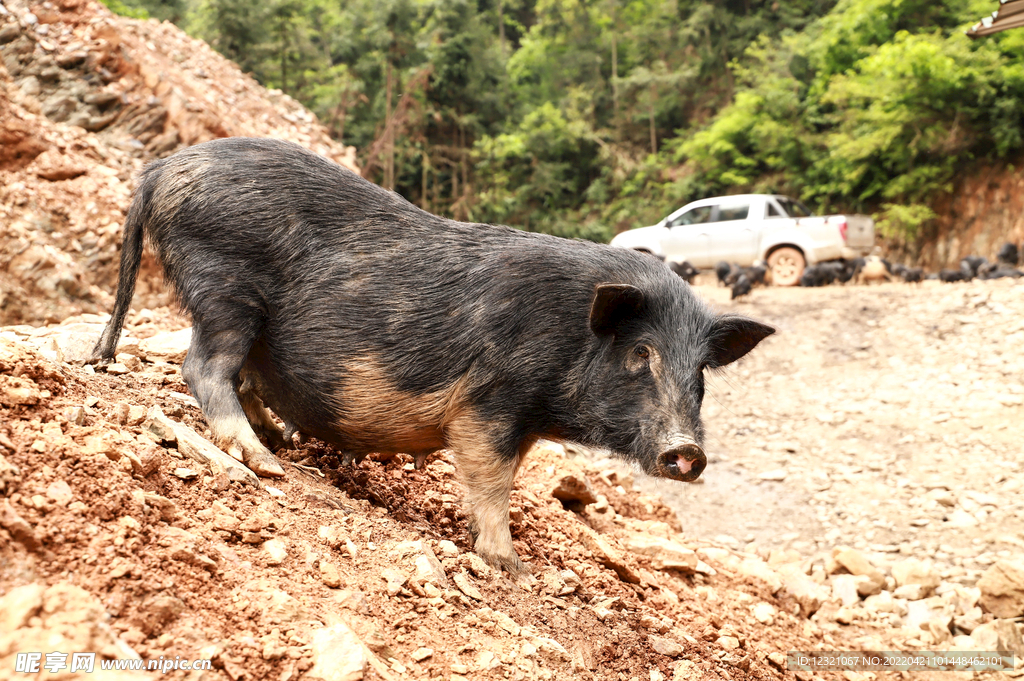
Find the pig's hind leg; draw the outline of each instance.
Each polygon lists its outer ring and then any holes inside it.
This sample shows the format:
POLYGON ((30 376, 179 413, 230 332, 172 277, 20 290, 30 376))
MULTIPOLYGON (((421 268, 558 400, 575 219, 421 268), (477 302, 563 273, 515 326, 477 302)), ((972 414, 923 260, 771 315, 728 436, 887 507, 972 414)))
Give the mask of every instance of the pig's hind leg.
POLYGON ((447 444, 453 450, 465 489, 465 501, 469 517, 470 531, 474 541, 474 551, 489 564, 499 570, 504 568, 514 580, 529 572, 528 567, 519 559, 512 545, 509 512, 510 496, 515 475, 522 457, 518 450, 507 455, 500 453, 493 444, 494 432, 471 418, 461 417, 449 424, 446 433, 447 444))
POLYGON ((244 310, 234 319, 224 309, 217 315, 192 315, 194 320, 192 341, 182 369, 182 375, 205 415, 216 443, 230 454, 240 456, 245 464, 258 475, 265 477, 283 477, 284 470, 274 456, 260 441, 252 427, 236 391, 236 382, 252 343, 259 331, 258 324, 249 311, 244 310), (216 325, 205 320, 216 320, 216 325))
POLYGON ((291 436, 286 434, 276 424, 259 396, 251 373, 243 371, 244 378, 238 390, 239 401, 246 416, 251 426, 258 436, 263 437, 271 451, 293 448, 291 436))

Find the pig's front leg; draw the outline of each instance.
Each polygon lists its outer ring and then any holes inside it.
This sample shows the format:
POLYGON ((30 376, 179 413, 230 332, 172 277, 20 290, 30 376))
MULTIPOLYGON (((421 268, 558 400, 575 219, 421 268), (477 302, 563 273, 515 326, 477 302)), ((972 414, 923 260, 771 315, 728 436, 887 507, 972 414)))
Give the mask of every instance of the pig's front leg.
POLYGON ((521 449, 509 455, 499 452, 493 443, 499 429, 492 424, 485 424, 472 417, 464 416, 454 420, 447 428, 447 444, 454 452, 465 489, 465 502, 469 518, 470 530, 474 540, 474 551, 495 569, 505 569, 513 580, 529 573, 529 569, 518 557, 513 547, 509 523, 509 503, 514 478, 522 457, 521 449))

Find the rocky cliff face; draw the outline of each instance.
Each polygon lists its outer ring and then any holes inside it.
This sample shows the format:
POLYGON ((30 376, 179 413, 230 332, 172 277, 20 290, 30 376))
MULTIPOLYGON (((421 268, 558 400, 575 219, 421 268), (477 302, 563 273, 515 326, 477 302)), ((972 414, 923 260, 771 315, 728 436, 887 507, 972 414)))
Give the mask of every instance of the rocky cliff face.
MULTIPOLYGON (((294 141, 355 170, 354 149, 335 143, 311 113, 285 94, 267 90, 200 41, 191 39, 172 24, 125 19, 88 0, 64 0, 31 4, 22 0, 4 0, 0 5, 0 309, 0 323, 53 321, 74 313, 107 310, 115 281, 120 227, 136 174, 145 162, 170 154, 180 147, 224 136, 270 136, 294 141)), ((144 307, 167 301, 156 274, 155 263, 148 261, 135 300, 144 307)))
POLYGON ((937 205, 939 216, 938 225, 922 250, 922 255, 939 265, 954 263, 966 255, 977 254, 991 258, 1002 244, 1009 241, 1019 244, 1024 241, 1024 176, 1012 165, 1001 164, 994 166, 983 166, 965 175, 958 181, 952 194, 937 205))
POLYGON ((934 225, 925 231, 917 242, 912 244, 890 244, 889 253, 897 260, 907 260, 932 271, 950 267, 956 268, 961 258, 970 255, 979 255, 992 259, 1003 243, 1012 242, 1020 246, 1024 241, 1024 175, 1013 164, 979 164, 972 168, 966 169, 956 181, 952 192, 936 201, 933 207, 938 216, 934 225))

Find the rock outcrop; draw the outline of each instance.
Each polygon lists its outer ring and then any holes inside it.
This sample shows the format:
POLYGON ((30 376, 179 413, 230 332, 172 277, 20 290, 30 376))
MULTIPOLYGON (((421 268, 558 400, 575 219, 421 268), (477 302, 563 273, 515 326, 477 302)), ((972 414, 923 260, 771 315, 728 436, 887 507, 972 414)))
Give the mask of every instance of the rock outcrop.
MULTIPOLYGON (((168 154, 183 146, 225 136, 270 136, 294 141, 355 170, 354 149, 334 142, 313 115, 281 92, 268 91, 204 43, 191 38, 171 24, 120 18, 93 0, 63 0, 32 5, 24 0, 5 0, 0 6, 0 281, 0 323, 55 321, 73 313, 107 311, 116 278, 119 235, 135 176, 145 162, 168 154)), ((156 275, 156 264, 147 257, 137 294, 140 305, 154 307, 169 300, 156 275)))

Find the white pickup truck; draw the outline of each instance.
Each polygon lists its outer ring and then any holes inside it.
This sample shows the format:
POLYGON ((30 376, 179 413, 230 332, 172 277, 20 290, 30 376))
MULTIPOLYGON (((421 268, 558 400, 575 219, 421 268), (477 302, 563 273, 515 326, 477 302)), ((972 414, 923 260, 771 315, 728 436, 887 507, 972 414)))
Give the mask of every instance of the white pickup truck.
POLYGON ((687 204, 655 225, 624 231, 611 240, 612 245, 648 252, 671 262, 687 261, 698 269, 711 268, 722 260, 748 267, 758 261, 767 261, 773 284, 784 286, 796 285, 806 266, 830 260, 868 255, 874 246, 874 219, 863 215, 814 216, 801 202, 779 195, 747 194, 704 199, 687 204))

